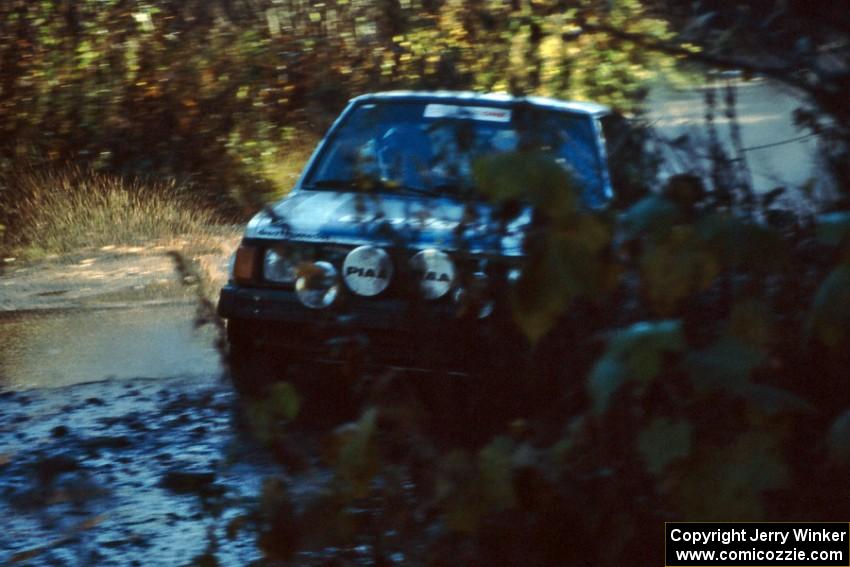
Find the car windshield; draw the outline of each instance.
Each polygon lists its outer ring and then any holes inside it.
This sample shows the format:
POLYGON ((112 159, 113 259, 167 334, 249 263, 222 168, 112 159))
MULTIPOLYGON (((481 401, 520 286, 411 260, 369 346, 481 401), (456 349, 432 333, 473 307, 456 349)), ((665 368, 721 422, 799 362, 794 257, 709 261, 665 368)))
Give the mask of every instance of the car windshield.
POLYGON ((583 187, 586 200, 595 201, 604 198, 603 181, 597 135, 592 116, 542 108, 529 104, 502 106, 473 101, 467 104, 408 101, 364 102, 354 108, 333 133, 305 178, 304 188, 344 190, 366 187, 388 192, 464 197, 476 194, 471 170, 477 157, 529 150, 546 151, 583 187))

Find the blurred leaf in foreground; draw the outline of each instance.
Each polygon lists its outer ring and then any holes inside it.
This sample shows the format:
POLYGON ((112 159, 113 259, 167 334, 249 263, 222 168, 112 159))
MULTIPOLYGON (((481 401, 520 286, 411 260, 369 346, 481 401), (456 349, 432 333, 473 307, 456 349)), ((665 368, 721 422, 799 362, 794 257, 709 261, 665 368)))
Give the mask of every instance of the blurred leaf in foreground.
POLYGON ((808 334, 813 335, 830 348, 834 348, 845 342, 847 338, 847 328, 850 317, 850 264, 845 263, 840 265, 828 275, 817 291, 810 310, 807 325, 808 334))
POLYGON ((514 443, 506 437, 497 437, 479 452, 478 462, 481 485, 485 501, 491 511, 497 511, 512 507, 515 503, 515 497, 513 485, 513 465, 514 443))
POLYGON ((673 421, 665 417, 656 417, 649 425, 640 432, 637 442, 638 448, 648 471, 653 474, 659 474, 671 463, 680 458, 687 457, 691 449, 691 441, 692 426, 688 421, 684 420, 673 421))
POLYGON ((340 427, 335 433, 339 443, 339 450, 336 456, 336 473, 346 489, 354 498, 363 497, 368 494, 371 482, 379 469, 379 459, 375 442, 375 437, 377 430, 377 408, 369 408, 363 414, 359 420, 355 423, 340 427))
POLYGON ((684 358, 684 367, 688 371, 697 390, 704 392, 717 389, 723 389, 738 393, 745 389, 749 381, 751 371, 763 363, 765 358, 764 354, 737 338, 729 335, 724 335, 713 344, 702 350, 691 352, 684 358))
POLYGON ((611 288, 616 281, 616 266, 604 259, 602 253, 610 243, 611 235, 610 226, 590 214, 579 214, 574 216, 571 222, 559 227, 538 244, 529 257, 522 278, 514 290, 512 300, 515 320, 530 340, 536 342, 551 330, 575 298, 582 296, 592 297, 611 288))
POLYGON ((528 201, 549 217, 558 220, 562 220, 575 212, 577 207, 577 196, 574 182, 566 170, 551 157, 541 152, 526 152, 516 151, 481 157, 473 165, 473 177, 477 186, 485 194, 495 201, 500 202, 518 199, 528 201))
POLYGON ((835 464, 846 466, 850 466, 850 410, 847 410, 837 417, 830 428, 827 441, 830 460, 835 464))
POLYGON ((640 260, 641 275, 646 283, 645 293, 658 313, 665 315, 674 312, 682 299, 709 286, 721 269, 716 257, 696 234, 692 226, 679 225, 672 228, 667 237, 648 246, 640 260))
POLYGON ((817 235, 819 240, 825 244, 832 246, 837 246, 848 241, 848 236, 850 236, 850 212, 844 211, 838 211, 817 216, 817 235))
POLYGON ((739 435, 731 444, 721 447, 701 446, 697 454, 690 458, 685 471, 670 480, 671 497, 680 514, 694 521, 728 521, 730 517, 740 521, 756 521, 764 518, 763 492, 784 488, 790 480, 790 473, 780 452, 776 438, 766 431, 752 430, 739 435))
POLYGON ((774 335, 774 317, 769 307, 764 301, 755 299, 744 299, 734 304, 731 312, 728 325, 729 334, 742 340, 751 345, 766 348, 774 335))
POLYGON ((644 386, 659 374, 662 368, 664 352, 680 352, 685 346, 680 320, 665 320, 653 322, 641 322, 615 332, 610 339, 605 353, 598 361, 591 372, 588 384, 589 391, 595 412, 600 415, 606 411, 611 397, 625 382, 633 380, 644 386))
POLYGON ((676 222, 680 221, 681 215, 675 204, 660 195, 650 195, 637 202, 620 216, 620 224, 626 238, 634 238, 643 234, 650 234, 658 239, 665 236, 676 222))

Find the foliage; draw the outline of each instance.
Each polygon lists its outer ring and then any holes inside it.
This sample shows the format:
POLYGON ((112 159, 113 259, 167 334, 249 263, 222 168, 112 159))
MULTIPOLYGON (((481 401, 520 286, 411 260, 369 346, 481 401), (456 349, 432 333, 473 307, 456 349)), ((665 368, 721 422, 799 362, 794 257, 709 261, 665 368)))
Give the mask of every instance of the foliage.
MULTIPOLYGON (((675 58, 652 54, 598 32, 575 37, 577 10, 561 10, 553 3, 506 3, 454 0, 397 2, 378 0, 338 0, 307 5, 289 0, 154 0, 93 0, 58 2, 14 0, 0 5, 0 168, 12 169, 22 160, 63 164, 69 161, 120 174, 168 176, 191 180, 193 190, 220 206, 256 208, 263 199, 288 191, 319 134, 350 96, 370 91, 394 88, 465 88, 542 94, 607 102, 624 110, 635 108, 647 80, 671 66, 675 58)), ((582 9, 654 37, 667 37, 664 21, 649 17, 636 0, 619 0, 604 8, 585 1, 582 9)))
MULTIPOLYGON (((655 195, 638 186, 621 211, 591 212, 579 208, 569 179, 539 155, 521 154, 476 165, 476 180, 495 202, 527 198, 536 208, 522 278, 510 292, 511 311, 534 356, 530 368, 505 376, 493 371, 471 395, 474 410, 449 414, 423 411, 417 397, 384 391, 409 385, 405 380, 363 380, 369 403, 358 420, 335 429, 327 443, 326 462, 333 471, 314 500, 296 508, 280 486, 267 485, 259 512, 264 520, 259 544, 270 557, 290 558, 300 550, 329 544, 333 555, 366 545, 379 565, 398 552, 410 564, 618 564, 660 555, 662 520, 838 520, 847 517, 848 434, 850 282, 847 217, 840 212, 775 228, 758 222, 769 213, 767 197, 743 213, 701 190, 700 180, 676 178, 655 195)), ((798 114, 799 121, 824 134, 840 181, 847 151, 846 74, 822 69, 822 47, 843 36, 840 28, 810 35, 780 13, 771 27, 757 8, 729 13, 721 3, 691 21, 690 2, 493 2, 489 0, 338 0, 307 5, 289 0, 91 0, 60 2, 14 0, 0 5, 0 167, 12 171, 24 157, 52 163, 79 162, 114 172, 188 178, 207 200, 243 206, 288 188, 312 140, 351 94, 394 87, 467 88, 595 99, 629 112, 638 108, 646 81, 684 56, 759 71, 804 89, 813 107, 798 114), (718 52, 772 35, 798 50, 777 69, 719 58, 718 52), (675 37, 655 14, 666 11, 686 22, 675 37)), ((153 216, 171 231, 191 230, 198 218, 183 216, 181 184, 158 186, 155 212, 134 205, 142 187, 99 177, 48 177, 3 182, 0 223, 14 239, 47 239, 47 250, 63 246, 58 238, 119 225, 109 211, 134 211, 137 222, 153 216)), ((310 408, 291 385, 282 384, 252 408, 253 426, 272 443, 310 408)), ((455 401, 455 390, 431 385, 433 398, 455 401)), ((126 239, 159 231, 141 223, 126 239)))
MULTIPOLYGON (((335 513, 295 517, 310 533, 330 533, 340 556, 365 544, 380 562, 400 552, 410 564, 621 564, 637 557, 661 557, 663 543, 657 528, 664 521, 839 519, 850 507, 834 495, 845 482, 848 463, 848 334, 846 220, 840 212, 822 216, 815 224, 803 218, 782 230, 765 226, 752 216, 719 209, 687 179, 673 179, 664 190, 618 212, 590 212, 577 209, 569 180, 531 154, 477 163, 476 178, 496 201, 512 201, 521 190, 539 209, 526 243, 528 262, 513 295, 515 323, 535 345, 535 365, 526 373, 486 374, 469 412, 425 413, 416 397, 375 393, 361 419, 338 430, 329 464, 337 472, 326 488, 333 498, 315 503, 335 513), (548 368, 557 383, 554 395, 539 373, 548 368), (527 385, 538 393, 532 406, 521 403, 527 385), (429 423, 454 423, 449 434, 429 423), (366 515, 354 521, 356 509, 366 515)), ((429 384, 435 398, 456 400, 457 392, 429 384)), ((392 382, 376 381, 371 388, 383 388, 392 382)))
POLYGON ((264 442, 268 442, 274 438, 275 434, 281 430, 282 425, 295 419, 300 411, 301 401, 300 397, 294 386, 288 382, 279 382, 274 385, 266 397, 253 403, 249 413, 250 425, 255 436, 264 442))

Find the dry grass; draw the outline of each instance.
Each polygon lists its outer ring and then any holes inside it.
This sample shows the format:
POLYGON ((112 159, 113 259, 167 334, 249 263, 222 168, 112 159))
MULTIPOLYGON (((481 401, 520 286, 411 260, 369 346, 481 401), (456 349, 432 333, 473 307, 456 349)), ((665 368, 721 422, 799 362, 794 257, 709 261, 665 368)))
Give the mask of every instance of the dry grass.
POLYGON ((173 182, 159 182, 149 183, 71 168, 58 171, 53 170, 41 171, 31 169, 5 176, 0 182, 0 225, 5 225, 4 245, 23 256, 33 258, 48 254, 63 254, 88 248, 112 245, 137 245, 152 241, 180 238, 202 238, 217 232, 215 214, 193 198, 186 187, 173 182))

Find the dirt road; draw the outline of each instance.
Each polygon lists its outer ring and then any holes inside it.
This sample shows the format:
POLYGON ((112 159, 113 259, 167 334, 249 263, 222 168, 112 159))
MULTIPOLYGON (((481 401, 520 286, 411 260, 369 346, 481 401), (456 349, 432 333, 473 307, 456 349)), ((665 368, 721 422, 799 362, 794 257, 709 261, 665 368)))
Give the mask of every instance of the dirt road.
POLYGON ((265 477, 286 473, 234 423, 234 399, 215 346, 216 330, 209 326, 197 327, 194 290, 183 281, 166 249, 122 250, 107 249, 61 260, 11 267, 0 279, 0 448, 0 514, 5 519, 0 538, 0 564, 53 565, 185 565, 214 549, 219 565, 243 565, 260 557, 253 530, 233 529, 249 515, 265 477))

